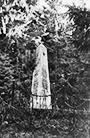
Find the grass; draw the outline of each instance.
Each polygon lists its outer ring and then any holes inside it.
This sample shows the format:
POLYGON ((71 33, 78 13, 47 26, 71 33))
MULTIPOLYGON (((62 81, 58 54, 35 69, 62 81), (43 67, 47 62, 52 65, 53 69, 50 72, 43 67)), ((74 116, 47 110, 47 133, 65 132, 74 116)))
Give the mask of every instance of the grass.
POLYGON ((18 125, 18 128, 15 124, 7 125, 3 126, 0 130, 0 138, 90 138, 88 137, 90 129, 89 126, 90 124, 88 124, 90 118, 85 114, 80 114, 76 113, 75 116, 75 118, 73 119, 74 116, 71 113, 69 114, 65 112, 61 119, 61 116, 55 116, 54 118, 50 119, 45 118, 41 119, 37 119, 33 121, 33 126, 31 130, 31 126, 28 125, 28 129, 26 129, 26 126, 24 121, 22 125, 22 123, 18 125), (23 124, 24 128, 22 129, 21 130, 23 124))

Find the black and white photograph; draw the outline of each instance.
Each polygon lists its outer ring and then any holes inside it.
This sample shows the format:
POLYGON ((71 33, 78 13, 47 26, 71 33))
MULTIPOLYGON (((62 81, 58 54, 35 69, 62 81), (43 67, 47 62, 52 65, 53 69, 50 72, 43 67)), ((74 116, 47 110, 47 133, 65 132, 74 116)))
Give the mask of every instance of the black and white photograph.
POLYGON ((0 0, 0 138, 90 138, 90 0, 0 0))

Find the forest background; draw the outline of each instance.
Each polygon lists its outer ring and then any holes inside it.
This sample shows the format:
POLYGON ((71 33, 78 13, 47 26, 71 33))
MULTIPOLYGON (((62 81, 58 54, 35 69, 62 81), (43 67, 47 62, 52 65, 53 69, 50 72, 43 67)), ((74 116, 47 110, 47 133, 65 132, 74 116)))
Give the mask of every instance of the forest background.
POLYGON ((5 136, 12 137, 14 136, 19 137, 24 134, 24 137, 28 137, 36 135, 40 137, 41 134, 46 137, 50 137, 58 136, 63 138, 68 137, 77 137, 81 138, 85 137, 89 138, 90 123, 89 119, 90 105, 90 96, 89 92, 90 88, 90 38, 90 10, 86 8, 84 3, 81 0, 81 6, 72 5, 64 5, 61 1, 57 0, 45 1, 44 6, 40 5, 39 1, 29 0, 1 0, 0 5, 0 126, 1 136, 5 136), (51 91, 52 103, 53 108, 52 111, 36 111, 30 112, 30 101, 32 80, 32 76, 35 66, 35 62, 36 58, 35 55, 35 51, 37 46, 37 42, 42 43, 47 49, 48 53, 48 57, 49 71, 51 91), (60 12, 58 11, 63 8, 67 9, 65 13, 60 12), (30 131, 27 133, 25 132, 30 131), (20 131, 20 133, 17 132, 20 131))

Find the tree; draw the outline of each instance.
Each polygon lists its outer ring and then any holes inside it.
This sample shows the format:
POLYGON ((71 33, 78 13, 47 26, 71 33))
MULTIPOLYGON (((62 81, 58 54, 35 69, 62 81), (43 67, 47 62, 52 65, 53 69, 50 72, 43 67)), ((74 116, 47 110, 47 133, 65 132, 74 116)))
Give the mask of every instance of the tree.
MULTIPOLYGON (((6 1, 3 1, 2 4, 1 19, 3 16, 4 22, 1 22, 1 26, 0 51, 1 57, 0 61, 1 66, 0 73, 0 81, 1 97, 2 103, 6 106, 3 110, 3 104, 1 110, 6 112, 2 113, 5 117, 1 121, 10 121, 15 123, 20 129, 20 125, 26 127, 27 125, 29 129, 32 125, 33 130, 38 130, 42 128, 48 124, 50 119, 49 120, 50 115, 46 115, 48 111, 39 114, 39 120, 35 113, 30 114, 29 108, 31 92, 31 86, 32 74, 35 67, 35 50, 37 46, 37 41, 44 44, 48 51, 49 70, 50 76, 50 81, 52 97, 52 105, 55 109, 51 117, 57 115, 57 112, 59 112, 59 117, 62 117, 63 127, 62 131, 69 128, 70 132, 79 126, 78 119, 79 118, 77 114, 78 108, 84 108, 85 99, 87 99, 89 94, 89 74, 90 76, 89 69, 89 57, 90 53, 85 53, 80 51, 85 50, 84 45, 90 37, 85 37, 85 41, 81 39, 84 37, 83 34, 87 36, 86 33, 89 29, 89 19, 87 18, 89 11, 74 7, 70 7, 68 12, 70 19, 73 19, 73 24, 69 24, 65 27, 60 21, 66 14, 62 15, 63 14, 58 13, 58 9, 57 6, 61 6, 61 3, 55 4, 54 0, 51 3, 47 1, 44 6, 40 6, 38 1, 34 2, 35 1, 24 1, 22 4, 22 0, 18 1, 19 0, 15 0, 11 1, 10 0, 6 1), (85 22, 81 21, 82 17, 85 18, 85 22), (2 30, 6 28, 6 32, 4 34, 2 30), (72 35, 67 32, 71 29, 72 35), (68 122, 68 127, 65 126, 67 122, 68 122), (86 20, 86 19, 88 20, 88 25, 86 20), (78 39, 76 38, 79 34, 78 39), (45 121, 45 116, 47 117, 45 121), (80 45, 76 44, 80 43, 80 45), (80 20, 80 22, 77 21, 80 20), (63 121, 66 120, 66 122, 63 121)), ((53 127, 51 124, 51 128, 53 127)), ((87 47, 88 50, 88 44, 87 47)))
POLYGON ((89 50, 89 46, 90 40, 89 41, 90 29, 89 31, 90 24, 90 20, 89 22, 90 18, 89 20, 90 15, 90 11, 85 8, 86 7, 82 8, 73 6, 70 6, 68 11, 69 15, 69 19, 72 20, 73 20, 73 27, 72 36, 73 40, 72 41, 79 50, 83 51, 87 51, 89 50))

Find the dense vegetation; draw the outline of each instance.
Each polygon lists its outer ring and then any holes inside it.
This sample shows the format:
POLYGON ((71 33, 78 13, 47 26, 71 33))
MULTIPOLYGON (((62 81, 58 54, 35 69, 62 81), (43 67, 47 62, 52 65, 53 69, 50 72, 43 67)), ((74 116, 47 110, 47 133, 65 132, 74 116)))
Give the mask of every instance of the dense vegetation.
POLYGON ((75 5, 71 6, 67 6, 68 10, 65 14, 58 13, 58 8, 62 6, 62 3, 56 3, 56 1, 46 2, 44 7, 39 5, 38 1, 29 0, 25 1, 12 0, 2 0, 0 3, 0 67, 0 125, 1 137, 6 134, 10 133, 11 137, 20 137, 21 133, 25 137, 30 137, 31 133, 34 137, 34 135, 49 137, 58 136, 63 138, 68 137, 68 138, 73 137, 82 138, 86 137, 89 138, 89 112, 90 108, 89 104, 90 78, 90 47, 89 49, 90 41, 90 11, 85 8, 76 7, 75 5), (46 47, 48 51, 48 59, 49 65, 50 81, 52 100, 52 111, 35 111, 31 112, 30 109, 31 83, 32 85, 32 74, 36 65, 35 64, 35 50, 37 46, 37 43, 43 43, 46 47), (69 22, 65 27, 60 21, 68 17, 69 22), (26 131, 29 130, 28 135, 21 131, 26 131), (16 132, 20 130, 20 133, 16 132))

